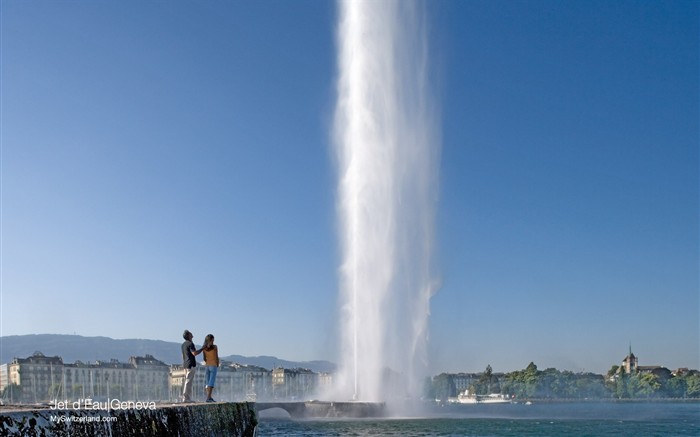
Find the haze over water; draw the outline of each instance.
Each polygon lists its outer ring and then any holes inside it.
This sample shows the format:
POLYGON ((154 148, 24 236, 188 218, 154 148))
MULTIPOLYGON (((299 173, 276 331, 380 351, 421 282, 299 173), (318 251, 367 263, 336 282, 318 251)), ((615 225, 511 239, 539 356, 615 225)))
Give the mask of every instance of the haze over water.
POLYGON ((337 154, 338 176, 337 206, 342 263, 340 270, 341 319, 341 367, 336 379, 336 399, 354 399, 366 401, 387 400, 387 395, 402 397, 418 395, 426 369, 426 347, 430 297, 437 289, 432 259, 434 240, 434 218, 437 196, 437 177, 440 146, 435 126, 435 109, 429 84, 427 40, 422 2, 392 1, 340 1, 337 41, 338 58, 337 101, 333 135, 337 154))
POLYGON ((522 404, 460 405, 444 408, 425 417, 396 419, 338 420, 308 420, 302 421, 262 420, 258 428, 259 436, 364 436, 399 435, 403 437, 450 436, 488 436, 492 437, 535 436, 565 437, 578 436, 604 436, 627 437, 650 436, 697 436, 700 431, 700 417, 696 404, 688 403, 586 403, 536 404, 529 406, 522 404))

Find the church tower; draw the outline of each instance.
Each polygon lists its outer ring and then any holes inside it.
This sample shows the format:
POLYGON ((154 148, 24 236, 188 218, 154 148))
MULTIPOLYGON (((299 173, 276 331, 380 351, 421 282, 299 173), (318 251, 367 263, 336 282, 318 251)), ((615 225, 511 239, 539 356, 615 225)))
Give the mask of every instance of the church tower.
POLYGON ((638 368, 638 359, 632 352, 631 345, 630 343, 629 353, 622 362, 622 368, 624 368, 625 373, 629 374, 633 374, 637 372, 638 368))

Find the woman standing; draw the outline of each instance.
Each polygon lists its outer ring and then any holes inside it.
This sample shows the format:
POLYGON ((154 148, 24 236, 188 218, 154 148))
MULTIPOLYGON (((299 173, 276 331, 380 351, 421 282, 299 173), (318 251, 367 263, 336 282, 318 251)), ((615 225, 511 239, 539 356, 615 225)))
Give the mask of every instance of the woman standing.
POLYGON ((205 365, 205 388, 207 396, 206 402, 215 402, 211 395, 215 385, 215 381, 219 364, 218 348, 214 343, 214 337, 212 334, 208 334, 205 338, 203 349, 205 365))

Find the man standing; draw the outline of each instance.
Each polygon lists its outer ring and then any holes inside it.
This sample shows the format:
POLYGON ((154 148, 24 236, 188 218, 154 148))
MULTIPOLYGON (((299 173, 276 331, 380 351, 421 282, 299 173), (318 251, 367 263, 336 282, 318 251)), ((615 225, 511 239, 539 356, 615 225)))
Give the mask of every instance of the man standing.
POLYGON ((192 402, 191 395, 192 397, 192 389, 196 368, 196 361, 195 356, 202 352, 202 349, 197 350, 192 342, 193 334, 186 329, 183 334, 184 341, 182 344, 183 367, 185 371, 185 376, 183 386, 182 402, 192 402))

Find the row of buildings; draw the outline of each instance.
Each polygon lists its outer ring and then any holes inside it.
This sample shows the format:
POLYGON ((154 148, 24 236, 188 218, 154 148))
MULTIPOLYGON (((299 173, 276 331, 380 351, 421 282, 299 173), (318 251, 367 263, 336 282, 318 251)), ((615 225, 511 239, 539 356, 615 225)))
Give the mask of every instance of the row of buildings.
MULTIPOLYGON (((6 403, 40 403, 61 400, 91 399, 97 401, 110 399, 142 401, 177 401, 181 394, 185 371, 182 366, 166 364, 150 355, 142 357, 132 356, 126 364, 115 359, 107 361, 64 363, 60 356, 48 357, 37 351, 32 356, 25 358, 14 358, 11 363, 0 365, 0 393, 6 403)), ((217 375, 217 382, 214 394, 217 400, 228 401, 255 401, 309 399, 318 389, 331 384, 331 375, 300 368, 293 369, 277 368, 271 370, 228 362, 222 362, 217 375)), ((195 396, 201 394, 204 398, 204 371, 200 369, 196 375, 194 385, 195 396)))
MULTIPOLYGON (((150 355, 132 357, 125 363, 114 359, 107 361, 64 363, 60 356, 48 357, 36 351, 32 356, 25 358, 14 358, 11 363, 0 365, 0 398, 7 403, 43 403, 52 401, 90 399, 97 401, 116 399, 123 401, 177 401, 181 394, 185 371, 182 366, 166 364, 150 355)), ((217 377, 217 385, 214 393, 216 400, 229 401, 268 401, 305 400, 316 398, 318 393, 330 388, 332 383, 332 373, 315 373, 309 369, 297 368, 293 369, 277 368, 270 370, 260 367, 222 361, 217 377)), ((637 358, 631 350, 619 366, 613 366, 607 377, 608 382, 614 383, 623 375, 644 374, 651 373, 664 380, 680 375, 698 372, 693 370, 679 369, 673 372, 663 366, 640 366, 637 358)), ((464 392, 481 381, 483 373, 442 374, 449 377, 451 396, 464 392)), ((204 371, 200 369, 195 376, 194 395, 204 397, 204 371)), ((495 386, 499 386, 506 375, 502 373, 492 373, 490 380, 495 386)), ((604 375, 595 375, 603 385, 604 375)))

